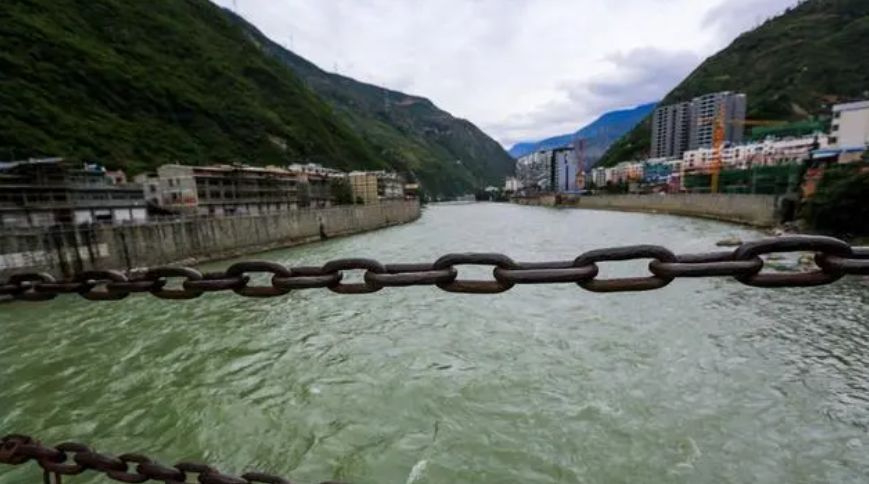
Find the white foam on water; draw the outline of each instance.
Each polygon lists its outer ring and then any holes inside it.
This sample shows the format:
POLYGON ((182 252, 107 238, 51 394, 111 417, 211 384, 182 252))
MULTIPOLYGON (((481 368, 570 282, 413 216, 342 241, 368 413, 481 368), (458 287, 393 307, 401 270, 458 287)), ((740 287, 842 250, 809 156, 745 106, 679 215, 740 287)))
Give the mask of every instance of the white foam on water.
POLYGON ((412 468, 406 481, 406 484, 412 484, 420 479, 425 470, 427 466, 428 461, 424 459, 417 462, 412 468))

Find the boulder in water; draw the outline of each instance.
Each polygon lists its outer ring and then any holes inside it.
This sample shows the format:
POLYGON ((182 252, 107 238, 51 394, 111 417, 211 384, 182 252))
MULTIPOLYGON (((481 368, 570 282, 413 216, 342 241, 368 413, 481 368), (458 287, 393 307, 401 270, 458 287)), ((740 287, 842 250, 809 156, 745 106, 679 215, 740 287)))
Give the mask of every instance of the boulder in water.
POLYGON ((720 247, 733 247, 741 245, 743 243, 741 239, 737 237, 732 237, 730 238, 724 239, 715 244, 720 247))

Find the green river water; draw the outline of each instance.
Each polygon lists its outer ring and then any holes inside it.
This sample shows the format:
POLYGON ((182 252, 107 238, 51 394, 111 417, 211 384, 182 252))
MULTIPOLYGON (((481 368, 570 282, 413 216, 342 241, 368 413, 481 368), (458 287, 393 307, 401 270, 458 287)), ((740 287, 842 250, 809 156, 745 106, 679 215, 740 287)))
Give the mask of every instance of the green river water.
MULTIPOLYGON (((45 303, 0 306, 0 433, 20 432, 40 436, 49 444, 76 439, 108 452, 145 452, 165 463, 201 459, 233 474, 253 470, 282 474, 301 484, 333 480, 356 483, 744 483, 869 482, 869 293, 866 281, 850 279, 822 288, 764 290, 745 287, 728 279, 677 281, 661 290, 646 293, 597 295, 572 285, 524 286, 496 296, 453 295, 431 288, 387 289, 369 296, 340 296, 324 290, 299 291, 278 299, 252 300, 229 294, 209 295, 191 302, 173 302, 137 295, 115 303, 92 303, 70 295, 45 303)), ((653 243, 684 253, 710 250, 723 237, 759 238, 762 234, 732 225, 678 217, 481 204, 428 207, 417 223, 362 235, 248 257, 308 266, 347 256, 373 257, 385 262, 430 262, 446 252, 503 252, 518 260, 572 259, 582 251, 613 245, 653 243)), ((0 467, 1 484, 36 483, 42 479, 37 466, 0 467)), ((646 261, 602 264, 603 276, 644 274, 646 261)), ((65 479, 64 483, 110 482, 90 473, 65 479)), ((482 275, 482 268, 460 268, 463 277, 482 275)), ((227 267, 228 261, 207 265, 208 270, 227 267)))

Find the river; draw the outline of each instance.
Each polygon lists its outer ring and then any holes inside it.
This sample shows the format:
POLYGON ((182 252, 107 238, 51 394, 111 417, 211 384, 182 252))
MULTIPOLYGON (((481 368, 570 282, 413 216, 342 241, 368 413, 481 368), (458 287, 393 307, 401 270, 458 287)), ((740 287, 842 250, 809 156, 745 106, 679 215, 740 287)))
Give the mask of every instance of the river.
MULTIPOLYGON (((252 469, 281 474, 303 484, 334 480, 356 483, 723 483, 852 483, 869 481, 869 292, 865 281, 851 279, 821 288, 764 290, 746 287, 728 279, 680 280, 661 290, 644 293, 598 295, 572 285, 522 286, 497 296, 453 295, 431 288, 387 289, 369 296, 340 296, 324 290, 299 291, 278 299, 252 300, 229 294, 210 295, 184 303, 137 295, 115 303, 91 303, 69 295, 47 303, 0 306, 0 431, 36 434, 51 444, 77 439, 109 452, 144 452, 166 463, 201 459, 233 474, 252 469)), ((254 256, 295 265, 313 265, 337 257, 366 256, 389 262, 430 262, 446 252, 503 252, 518 260, 572 259, 582 251, 606 246, 645 243, 662 244, 679 253, 715 250, 714 242, 732 235, 754 240, 759 232, 728 224, 669 216, 479 204, 428 207, 420 221, 402 227, 254 256)), ((0 468, 1 484, 34 483, 42 474, 32 465, 0 468)), ((602 264, 603 276, 644 274, 645 261, 602 264)), ((91 473, 66 479, 65 483, 110 482, 91 473)), ((461 267, 463 277, 478 275, 482 269, 461 267)))

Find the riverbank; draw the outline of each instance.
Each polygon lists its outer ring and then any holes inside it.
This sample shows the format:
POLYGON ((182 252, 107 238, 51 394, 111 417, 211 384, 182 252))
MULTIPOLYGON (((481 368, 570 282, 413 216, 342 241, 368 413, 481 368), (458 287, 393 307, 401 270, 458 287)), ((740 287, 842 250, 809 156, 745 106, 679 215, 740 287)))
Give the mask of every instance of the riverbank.
POLYGON ((371 205, 334 207, 320 210, 301 210, 246 216, 202 218, 122 226, 53 227, 0 235, 0 277, 22 272, 43 271, 58 276, 68 276, 88 270, 113 269, 131 271, 144 267, 178 263, 191 264, 223 259, 280 248, 295 246, 331 238, 347 236, 411 222, 421 217, 418 201, 395 201, 371 205))
POLYGON ((695 217, 735 223, 760 228, 770 228, 779 224, 779 197, 771 195, 715 194, 652 194, 640 195, 548 196, 513 198, 513 203, 524 205, 551 206, 571 208, 632 212, 659 213, 695 217))

